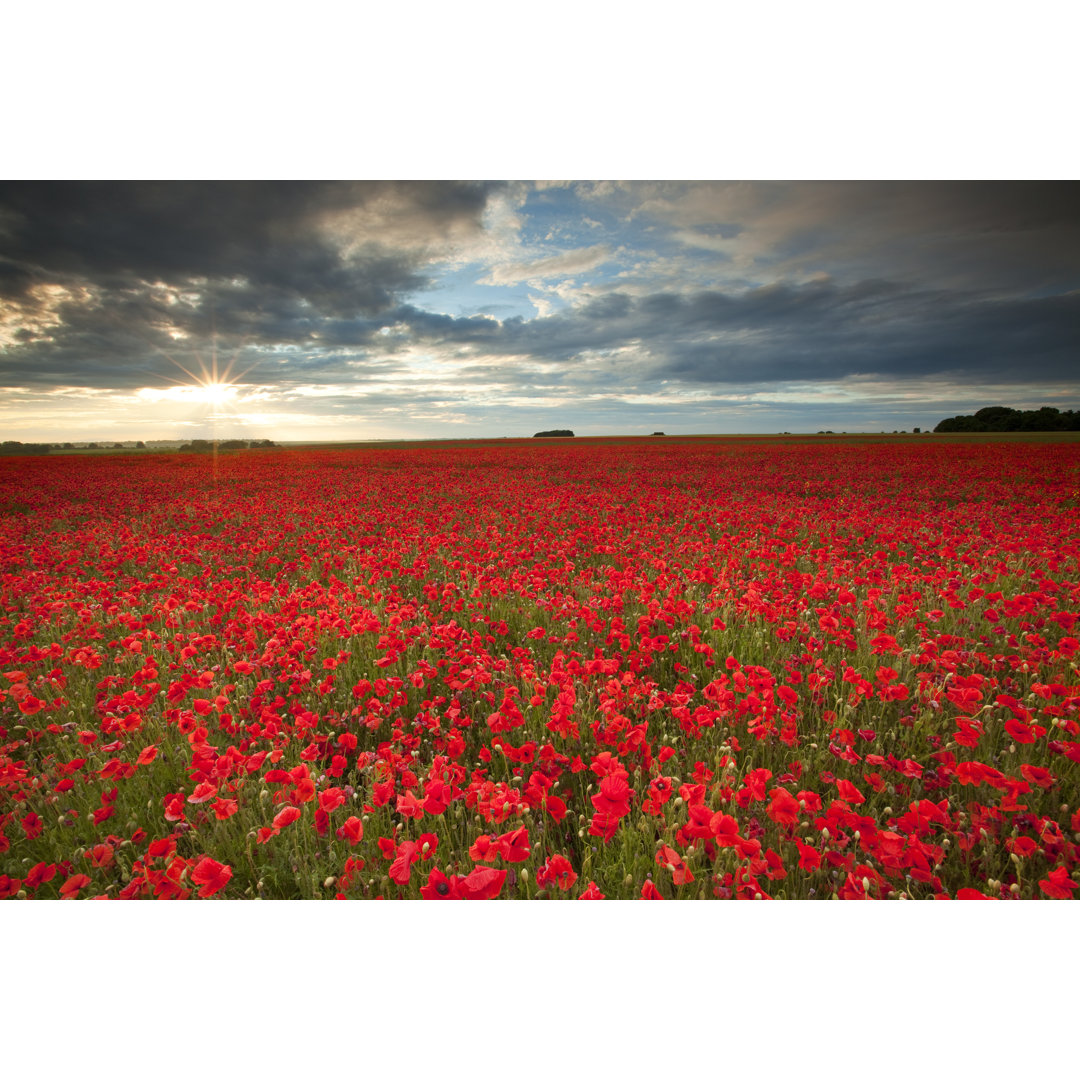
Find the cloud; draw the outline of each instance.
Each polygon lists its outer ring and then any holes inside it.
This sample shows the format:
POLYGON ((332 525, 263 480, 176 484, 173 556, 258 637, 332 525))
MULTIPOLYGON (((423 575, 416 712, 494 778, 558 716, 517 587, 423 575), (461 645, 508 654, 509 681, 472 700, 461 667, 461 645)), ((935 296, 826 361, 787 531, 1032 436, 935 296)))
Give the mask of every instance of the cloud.
POLYGON ((505 263, 493 266, 488 274, 479 280, 481 284, 503 285, 526 281, 534 282, 544 278, 559 277, 581 273, 594 269, 610 259, 612 252, 606 244, 600 244, 563 252, 530 261, 505 263))
POLYGON ((538 321, 457 319, 406 310, 399 312, 410 333, 430 346, 470 346, 477 356, 487 351, 568 365, 582 364, 598 352, 632 348, 639 357, 649 356, 646 378, 701 384, 822 380, 871 374, 907 379, 945 372, 956 378, 977 380, 990 376, 1005 381, 1055 380, 1075 376, 1075 357, 1080 344, 1080 292, 1059 296, 1003 299, 986 293, 958 295, 937 290, 918 290, 887 281, 867 281, 846 287, 822 280, 798 286, 773 285, 733 294, 709 290, 690 295, 660 293, 639 297, 613 293, 538 321))
POLYGON ((633 219, 661 223, 685 246, 711 249, 724 254, 743 273, 753 268, 759 283, 820 271, 850 281, 869 276, 967 288, 1038 289, 1060 282, 1061 274, 1072 275, 1075 288, 1080 246, 1080 184, 1069 182, 880 182, 663 183, 634 185, 621 197, 633 219))
MULTIPOLYGON (((424 267, 434 257, 478 233, 491 185, 457 183, 323 182, 57 182, 35 183, 0 183, 0 297, 27 310, 42 306, 37 294, 42 286, 93 287, 103 304, 115 310, 156 303, 155 291, 180 290, 193 299, 196 313, 208 324, 212 310, 227 325, 232 318, 244 323, 246 332, 258 333, 267 312, 303 302, 316 315, 340 319, 375 315, 429 282, 424 267)), ((183 306, 165 315, 183 316, 183 306)))
POLYGON ((1015 386, 1017 395, 1035 396, 1032 387, 1075 387, 1075 358, 1080 348, 1080 241, 1076 184, 611 183, 554 185, 463 183, 304 183, 270 184, 0 184, 0 387, 44 393, 61 386, 72 409, 77 387, 100 409, 103 388, 136 402, 140 388, 159 388, 158 404, 187 400, 161 391, 217 361, 240 378, 238 394, 254 415, 316 414, 316 400, 337 415, 360 409, 480 418, 500 403, 514 409, 592 402, 590 417, 618 408, 696 408, 705 400, 797 409, 796 398, 816 408, 839 386, 845 402, 887 386, 880 408, 898 400, 896 386, 1015 386), (512 318, 442 312, 519 312, 512 318))

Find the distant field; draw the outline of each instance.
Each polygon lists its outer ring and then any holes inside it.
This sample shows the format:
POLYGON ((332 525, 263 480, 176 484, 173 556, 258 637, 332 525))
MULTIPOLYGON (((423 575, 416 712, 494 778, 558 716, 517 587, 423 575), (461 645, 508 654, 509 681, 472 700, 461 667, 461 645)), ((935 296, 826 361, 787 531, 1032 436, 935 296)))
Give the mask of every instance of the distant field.
POLYGON ((656 436, 640 435, 577 436, 570 438, 499 437, 470 439, 344 441, 340 442, 282 442, 281 448, 304 447, 320 447, 328 449, 358 449, 401 448, 426 445, 458 445, 465 446, 511 444, 551 445, 624 443, 629 444, 651 444, 728 442, 831 443, 841 442, 902 444, 955 442, 966 443, 1006 442, 1061 443, 1080 442, 1080 432, 914 434, 865 433, 802 434, 697 434, 656 436))
MULTIPOLYGON (((714 442, 821 443, 903 443, 942 442, 979 444, 989 442, 1022 443, 1080 443, 1080 432, 1036 432, 917 434, 855 432, 851 433, 740 434, 632 435, 576 436, 571 438, 493 437, 450 439, 410 440, 284 441, 278 443, 278 449, 399 449, 424 446, 469 446, 527 444, 536 446, 570 444, 693 444, 714 442)), ((123 454, 145 456, 177 453, 176 448, 152 446, 144 448, 78 448, 51 451, 50 457, 69 455, 100 457, 123 454)), ((252 450, 228 450, 220 454, 248 454, 252 450)), ((268 448, 257 448, 254 452, 265 453, 268 448)), ((33 455, 6 455, 16 457, 33 455)))

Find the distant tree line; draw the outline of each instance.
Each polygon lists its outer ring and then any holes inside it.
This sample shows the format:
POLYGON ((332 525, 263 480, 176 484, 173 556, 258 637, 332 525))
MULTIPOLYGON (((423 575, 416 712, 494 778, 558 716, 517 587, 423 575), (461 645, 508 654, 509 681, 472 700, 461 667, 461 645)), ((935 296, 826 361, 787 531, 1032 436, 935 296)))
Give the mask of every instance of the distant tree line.
POLYGON ((188 443, 183 445, 179 448, 179 452, 209 453, 218 450, 238 450, 272 448, 277 445, 269 439, 253 440, 230 439, 219 441, 195 439, 188 443))
POLYGON ((981 409, 972 415, 960 415, 942 420, 934 430, 938 433, 1037 431, 1080 431, 1080 412, 1069 410, 1063 411, 1050 407, 1024 411, 1002 406, 994 406, 981 409))
POLYGON ((0 455, 37 455, 48 454, 52 448, 49 444, 25 443, 9 440, 0 443, 0 455))
POLYGON ((535 433, 534 437, 539 438, 566 437, 574 437, 574 431, 567 429, 555 429, 553 430, 543 431, 535 433))

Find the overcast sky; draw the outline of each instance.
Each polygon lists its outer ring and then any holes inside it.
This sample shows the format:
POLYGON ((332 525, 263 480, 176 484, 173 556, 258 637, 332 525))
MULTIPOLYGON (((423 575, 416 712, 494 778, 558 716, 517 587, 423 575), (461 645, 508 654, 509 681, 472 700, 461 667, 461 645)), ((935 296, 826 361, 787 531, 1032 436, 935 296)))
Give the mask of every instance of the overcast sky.
POLYGON ((5 439, 40 440, 265 437, 281 440, 501 436, 566 426, 579 434, 907 430, 988 405, 1080 407, 1080 186, 1071 183, 699 182, 332 182, 221 183, 0 182, 0 424, 5 439))

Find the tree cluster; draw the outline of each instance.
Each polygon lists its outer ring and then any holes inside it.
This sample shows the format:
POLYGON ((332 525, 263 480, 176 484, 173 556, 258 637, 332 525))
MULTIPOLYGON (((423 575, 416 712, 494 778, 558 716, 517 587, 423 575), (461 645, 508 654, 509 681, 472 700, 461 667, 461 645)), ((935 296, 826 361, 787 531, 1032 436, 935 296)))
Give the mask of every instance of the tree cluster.
POLYGON ((0 443, 0 455, 37 455, 48 454, 52 447, 48 444, 26 443, 8 440, 0 443))
POLYGON ((210 453, 216 450, 224 451, 237 450, 272 448, 277 445, 269 439, 249 440, 233 439, 218 441, 199 439, 195 439, 179 448, 179 452, 210 453))
POLYGON ((1043 407, 1037 410, 1022 411, 1003 406, 993 406, 981 409, 972 415, 960 415, 943 420, 934 429, 936 433, 1037 431, 1080 431, 1080 412, 1069 410, 1063 412, 1053 407, 1043 407))
POLYGON ((539 438, 566 437, 574 437, 574 431, 567 429, 553 429, 555 430, 543 431, 535 433, 534 437, 539 438))

